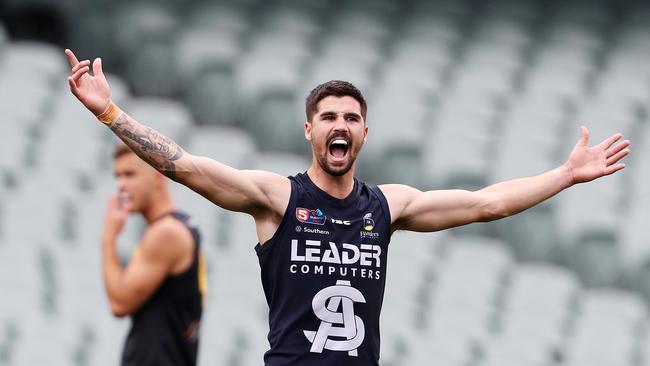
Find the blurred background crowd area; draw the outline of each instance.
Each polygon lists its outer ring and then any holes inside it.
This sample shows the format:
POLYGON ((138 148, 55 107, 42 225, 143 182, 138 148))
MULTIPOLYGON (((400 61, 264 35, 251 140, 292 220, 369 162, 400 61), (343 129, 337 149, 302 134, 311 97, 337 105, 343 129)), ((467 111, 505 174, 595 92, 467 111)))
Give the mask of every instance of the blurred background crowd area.
MULTIPOLYGON (((593 144, 618 131, 633 141, 624 172, 586 185, 574 187, 539 206, 509 219, 432 234, 396 233, 392 242, 382 322, 382 365, 502 366, 551 365, 650 365, 650 340, 647 301, 650 296, 650 163, 648 116, 650 101, 650 5, 648 1, 474 0, 229 0, 217 1, 1 0, 0 11, 0 365, 117 365, 129 320, 112 319, 104 295, 99 262, 99 238, 106 199, 116 189, 111 170, 112 135, 69 94, 66 79, 70 71, 62 49, 72 48, 81 60, 102 57, 115 100, 129 114, 173 138, 192 153, 208 156, 238 168, 265 169, 289 175, 306 170, 311 158, 302 130, 305 97, 316 84, 336 78, 355 83, 368 98, 369 138, 358 163, 359 177, 373 183, 406 183, 422 189, 462 188, 476 189, 501 180, 540 173, 563 163, 578 137, 580 124, 590 127, 593 144)), ((192 214, 202 231, 209 269, 209 298, 202 327, 200 365, 260 365, 267 346, 267 308, 260 283, 252 218, 220 210, 182 186, 173 184, 178 206, 192 214)), ((141 232, 143 221, 133 218, 119 245, 126 262, 141 232)))

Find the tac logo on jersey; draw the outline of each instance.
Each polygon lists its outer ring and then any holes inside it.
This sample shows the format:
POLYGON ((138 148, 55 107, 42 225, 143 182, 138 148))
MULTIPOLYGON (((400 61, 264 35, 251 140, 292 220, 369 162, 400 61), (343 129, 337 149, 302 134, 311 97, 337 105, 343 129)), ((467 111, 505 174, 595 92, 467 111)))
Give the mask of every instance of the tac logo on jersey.
POLYGON ((372 213, 368 213, 364 215, 363 220, 363 226, 364 230, 368 231, 372 231, 374 229, 375 225, 375 223, 373 219, 372 218, 372 213))
POLYGON ((335 285, 323 289, 316 294, 311 302, 314 313, 321 321, 317 330, 304 330, 303 332, 308 341, 312 343, 310 352, 321 353, 325 350, 347 352, 349 356, 358 357, 357 349, 362 344, 365 337, 365 328, 363 320, 355 314, 354 303, 366 303, 363 293, 351 286, 350 281, 338 280, 335 285))
POLYGON ((325 224, 327 218, 324 214, 320 209, 312 210, 298 207, 296 210, 296 217, 298 221, 305 223, 321 225, 325 224))

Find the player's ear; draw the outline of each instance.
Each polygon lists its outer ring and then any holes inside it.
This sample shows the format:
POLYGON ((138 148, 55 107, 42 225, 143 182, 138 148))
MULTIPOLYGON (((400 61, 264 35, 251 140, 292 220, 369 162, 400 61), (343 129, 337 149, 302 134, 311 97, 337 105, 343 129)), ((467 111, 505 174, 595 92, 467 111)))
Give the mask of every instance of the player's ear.
POLYGON ((311 141, 311 131, 312 133, 311 126, 311 122, 307 121, 304 124, 304 131, 306 140, 311 141))
POLYGON ((367 123, 364 127, 364 140, 363 138, 364 145, 367 141, 367 140, 369 129, 367 123))

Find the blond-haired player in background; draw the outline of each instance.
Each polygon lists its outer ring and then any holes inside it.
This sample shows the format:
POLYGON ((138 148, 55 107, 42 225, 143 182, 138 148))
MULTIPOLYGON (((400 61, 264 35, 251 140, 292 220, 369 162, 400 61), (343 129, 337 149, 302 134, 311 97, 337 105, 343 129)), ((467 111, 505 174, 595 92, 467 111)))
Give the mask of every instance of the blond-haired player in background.
POLYGON ((125 342, 122 358, 122 366, 196 365, 198 351, 199 329, 203 306, 203 294, 205 290, 205 270, 198 229, 191 225, 187 215, 177 211, 169 191, 167 178, 138 158, 129 147, 120 142, 116 147, 114 155, 114 171, 117 182, 118 193, 109 198, 102 236, 102 261, 105 286, 112 313, 119 317, 130 315, 132 320, 131 328, 125 342), (117 239, 125 224, 128 215, 134 213, 141 214, 148 224, 133 257, 124 269, 121 265, 116 247, 117 239))

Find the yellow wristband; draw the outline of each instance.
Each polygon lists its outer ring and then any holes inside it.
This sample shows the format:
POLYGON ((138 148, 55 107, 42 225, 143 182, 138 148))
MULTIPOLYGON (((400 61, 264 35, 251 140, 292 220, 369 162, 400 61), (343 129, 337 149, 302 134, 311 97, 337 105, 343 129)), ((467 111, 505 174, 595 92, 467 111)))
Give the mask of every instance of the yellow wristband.
POLYGON ((97 119, 103 123, 107 125, 110 125, 122 112, 122 111, 116 104, 111 101, 104 112, 97 116, 97 119))

